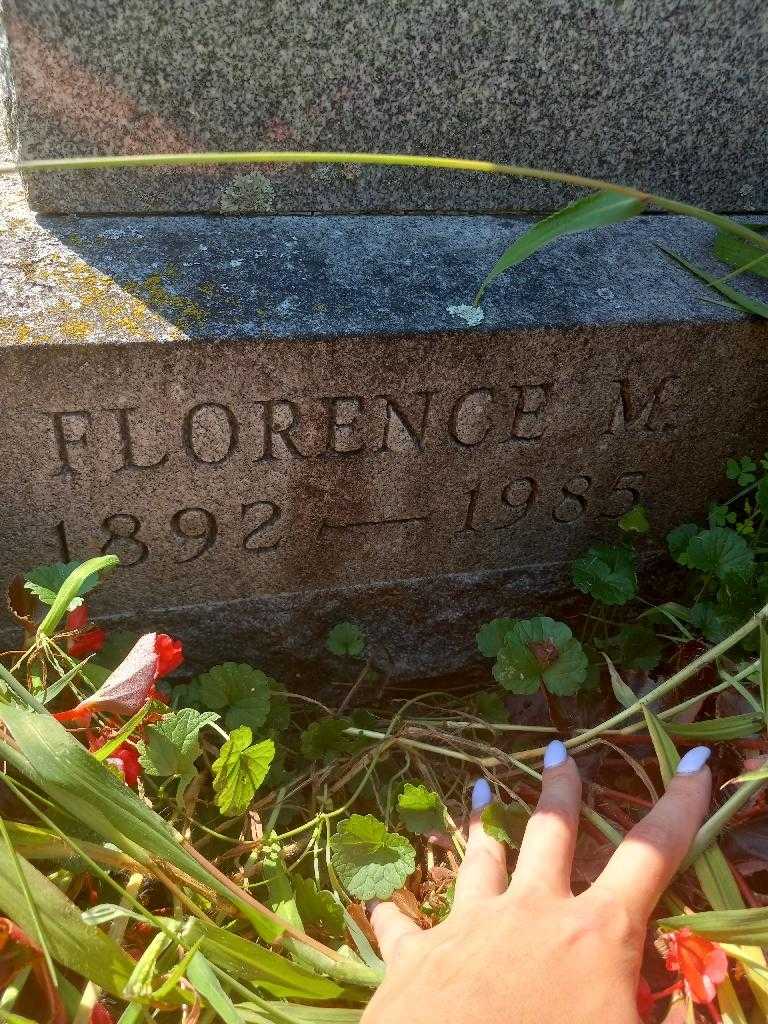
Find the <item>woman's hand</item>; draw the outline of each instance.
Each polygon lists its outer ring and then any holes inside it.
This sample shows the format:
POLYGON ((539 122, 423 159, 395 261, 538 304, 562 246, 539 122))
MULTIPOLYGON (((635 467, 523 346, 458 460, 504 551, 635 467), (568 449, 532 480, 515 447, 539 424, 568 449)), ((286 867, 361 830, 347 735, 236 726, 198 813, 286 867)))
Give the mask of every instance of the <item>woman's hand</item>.
POLYGON ((685 856, 709 806, 711 779, 706 763, 710 750, 699 746, 685 754, 666 793, 642 821, 629 832, 594 885, 576 897, 571 893, 571 870, 580 812, 581 784, 576 765, 558 740, 547 747, 540 800, 526 830, 512 878, 508 880, 505 847, 485 833, 478 814, 493 798, 484 779, 475 784, 466 856, 457 877, 454 904, 446 921, 425 932, 389 902, 376 904, 370 917, 387 967, 386 978, 362 1017, 365 1024, 638 1024, 636 998, 647 920, 685 856))

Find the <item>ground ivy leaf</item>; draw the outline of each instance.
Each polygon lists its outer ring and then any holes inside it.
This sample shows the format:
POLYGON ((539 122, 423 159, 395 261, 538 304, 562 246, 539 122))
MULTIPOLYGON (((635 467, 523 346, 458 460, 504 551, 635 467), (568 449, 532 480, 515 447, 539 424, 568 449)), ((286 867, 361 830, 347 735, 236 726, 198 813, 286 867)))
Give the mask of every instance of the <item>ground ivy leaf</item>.
POLYGON ((481 654, 490 658, 496 658, 503 644, 505 635, 515 624, 518 620, 507 618, 495 618, 481 627, 476 636, 477 647, 481 654))
POLYGON ((475 695, 474 699, 476 714, 485 721, 494 724, 506 724, 509 720, 509 713, 502 695, 495 691, 483 691, 475 695))
POLYGON ((699 534, 700 528, 695 524, 691 523, 687 523, 679 526, 670 531, 667 536, 667 543, 671 557, 681 565, 688 566, 688 550, 691 540, 699 534))
POLYGON ((537 691, 542 682, 551 693, 558 695, 573 695, 582 687, 587 675, 588 661, 581 644, 573 637, 569 627, 546 616, 541 616, 528 620, 521 620, 506 634, 504 644, 499 652, 493 671, 494 677, 506 689, 518 694, 529 694, 537 691))
POLYGON ((397 804, 399 817, 407 830, 415 834, 429 835, 435 833, 444 832, 446 827, 446 810, 438 794, 421 784, 405 783, 403 792, 399 795, 397 804))
POLYGON ((365 646, 365 637, 360 627, 353 623, 345 621, 337 624, 329 631, 326 641, 326 646, 328 650, 335 654, 343 656, 358 657, 363 653, 365 646))
POLYGON ((252 746, 252 730, 247 726, 242 726, 232 731, 229 740, 224 743, 217 758, 212 767, 214 777, 213 786, 216 796, 216 803, 224 816, 236 816, 244 814, 267 774, 275 754, 275 743, 270 738, 252 746))
POLYGON ((754 555, 746 540, 732 529, 720 527, 701 532, 690 541, 686 554, 688 566, 723 580, 732 577, 747 579, 751 575, 754 565, 754 555))
POLYGON ((329 756, 333 757, 352 752, 359 743, 355 737, 346 734, 346 729, 351 726, 350 720, 345 718, 323 718, 312 722, 304 731, 301 738, 301 752, 309 760, 320 760, 329 756))
POLYGON ((215 666, 197 678, 199 698, 205 707, 222 711, 226 728, 231 731, 245 724, 256 733, 264 724, 270 711, 270 678, 262 671, 243 663, 228 662, 215 666))
POLYGON ((641 505, 635 505, 619 519, 618 524, 619 528, 625 532, 634 532, 640 534, 644 534, 648 533, 650 529, 650 525, 645 507, 641 505))
POLYGON ((615 634, 603 640, 595 638, 595 646, 608 653, 613 661, 625 669, 644 669, 649 670, 655 668, 660 663, 663 646, 652 629, 645 625, 627 624, 615 634))
POLYGON ((344 934, 344 917, 343 910, 331 891, 319 890, 314 879, 305 879, 297 876, 294 880, 294 892, 297 908, 305 928, 315 928, 334 938, 342 938, 344 934))
POLYGON ((218 719, 219 715, 211 711, 202 713, 190 708, 167 714, 156 724, 147 726, 144 740, 139 743, 140 755, 139 759, 148 774, 162 776, 183 776, 194 772, 194 762, 200 754, 199 733, 204 726, 218 719))
POLYGON ((415 868, 416 855, 414 849, 405 837, 387 831, 386 826, 372 815, 355 814, 340 822, 330 841, 332 853, 332 865, 338 877, 351 896, 359 900, 387 899, 397 890, 401 888, 415 868))
POLYGON ((486 833, 498 841, 516 848, 520 846, 529 817, 528 812, 520 805, 516 803, 505 804, 493 803, 484 808, 481 814, 481 822, 486 833))
MULTIPOLYGON (((65 563, 60 562, 49 565, 40 565, 30 570, 24 574, 24 587, 38 598, 43 604, 52 605, 61 587, 70 574, 85 562, 76 560, 65 563)), ((99 573, 94 573, 81 584, 78 594, 69 604, 68 611, 72 611, 82 603, 82 595, 94 589, 99 581, 99 573)))
POLYGON ((622 605, 635 596, 637 589, 634 552, 628 547, 603 545, 591 548, 572 563, 571 572, 574 584, 578 589, 604 604, 611 605, 622 605))

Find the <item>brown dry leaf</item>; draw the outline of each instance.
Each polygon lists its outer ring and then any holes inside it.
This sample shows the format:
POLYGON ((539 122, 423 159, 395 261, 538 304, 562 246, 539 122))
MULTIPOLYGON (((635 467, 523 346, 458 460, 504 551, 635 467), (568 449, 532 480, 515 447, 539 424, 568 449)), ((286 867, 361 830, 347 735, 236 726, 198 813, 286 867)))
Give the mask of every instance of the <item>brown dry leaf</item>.
POLYGON ((364 905, 361 903, 351 903, 345 908, 360 929, 374 948, 378 948, 378 944, 366 912, 364 905))
POLYGON ((444 891, 454 882, 456 875, 451 869, 444 865, 435 865, 430 872, 430 876, 438 891, 444 891))
POLYGON ((25 589, 23 577, 18 575, 10 581, 7 592, 7 601, 10 612, 20 625, 28 632, 35 632, 36 626, 33 618, 37 605, 37 600, 31 592, 25 589))
POLYGON ((404 888, 399 890, 392 895, 391 900, 400 911, 416 923, 422 928, 428 928, 431 924, 430 920, 422 912, 419 902, 410 889, 404 888))

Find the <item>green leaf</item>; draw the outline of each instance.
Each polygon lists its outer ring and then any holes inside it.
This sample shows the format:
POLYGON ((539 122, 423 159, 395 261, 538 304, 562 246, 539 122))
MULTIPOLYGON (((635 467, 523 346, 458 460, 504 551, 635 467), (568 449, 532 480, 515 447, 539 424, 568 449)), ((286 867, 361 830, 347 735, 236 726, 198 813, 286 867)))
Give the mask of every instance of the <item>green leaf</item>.
POLYGON ((428 789, 424 785, 418 784, 405 783, 403 791, 399 796, 397 804, 399 817, 407 830, 415 834, 427 835, 444 832, 446 827, 446 810, 438 794, 428 789))
POLYGON ((76 566, 69 574, 61 585, 57 594, 48 612, 38 627, 37 636, 51 636, 73 602, 81 593, 83 585, 88 583, 94 575, 98 575, 105 570, 119 565, 119 557, 112 555, 107 555, 90 559, 76 566))
MULTIPOLYGON (((78 560, 65 563, 60 562, 50 565, 40 565, 25 573, 24 577, 25 581, 24 588, 34 594, 45 605, 52 605, 59 591, 70 574, 85 563, 78 560)), ((95 573, 82 581, 77 594, 69 603, 67 610, 71 611, 82 604, 82 596, 95 588, 99 581, 99 574, 95 573)))
POLYGON ((641 213, 645 207, 645 203, 632 197, 615 193, 598 191, 581 198, 540 221, 513 242, 497 261, 483 281, 475 298, 475 304, 479 305, 490 284, 507 270, 521 262, 561 236, 587 231, 624 221, 641 213))
POLYGON ((354 814, 347 819, 341 821, 330 841, 332 853, 332 865, 339 879, 351 896, 359 900, 386 899, 403 886, 409 876, 415 869, 415 851, 405 837, 387 831, 386 826, 372 815, 354 814))
POLYGON ((365 637, 360 627, 353 623, 345 621, 337 624, 329 631, 326 641, 326 647, 332 653, 343 656, 358 657, 363 653, 365 646, 365 637))
POLYGON ((351 726, 351 720, 344 718, 322 718, 312 722, 302 734, 301 739, 301 752, 309 761, 331 758, 351 753, 360 747, 359 739, 346 734, 346 729, 351 726))
MULTIPOLYGON (((193 920, 188 927, 187 940, 193 942, 202 940, 200 950, 207 960, 223 969, 234 977, 264 989, 275 997, 286 998, 333 1000, 340 998, 343 991, 337 983, 328 978, 320 977, 274 952, 231 931, 200 920, 193 920)), ((166 924, 175 925, 179 924, 164 918, 166 924)))
POLYGON ((637 583, 634 553, 628 547, 603 545, 591 548, 572 563, 571 573, 574 584, 578 589, 604 604, 611 605, 623 605, 634 597, 637 591, 637 583))
POLYGON ((318 889, 317 884, 313 878, 305 879, 297 876, 294 881, 294 891, 296 903, 301 917, 305 927, 319 929, 330 937, 340 939, 344 934, 344 914, 341 906, 332 892, 318 889))
POLYGON ((522 806, 516 803, 503 804, 494 802, 484 808, 481 814, 481 822, 486 833, 498 841, 509 845, 514 848, 519 848, 522 842, 523 837, 530 815, 522 806))
POLYGON ((719 742, 748 737, 759 733, 764 725, 762 716, 756 713, 746 713, 738 715, 730 716, 687 724, 665 720, 664 725, 665 730, 672 735, 684 739, 719 742))
POLYGON ((700 528, 695 524, 691 523, 687 523, 679 526, 670 531, 667 536, 667 544, 672 558, 680 564, 684 566, 688 566, 688 550, 691 540, 699 534, 700 528))
POLYGON ((270 738, 252 746, 252 730, 247 726, 241 726, 232 731, 229 740, 222 745, 219 756, 212 766, 214 788, 217 805, 224 816, 236 816, 244 814, 266 776, 275 754, 275 743, 270 738))
POLYGON ((768 724, 768 630, 764 616, 760 620, 759 630, 760 642, 760 697, 764 720, 768 724))
MULTIPOLYGON (((134 969, 134 962, 113 939, 93 925, 86 924, 82 921, 79 908, 52 882, 21 856, 17 856, 19 865, 43 925, 47 945, 53 957, 57 962, 94 982, 115 996, 120 996, 134 969)), ((0 911, 11 919, 30 936, 35 934, 35 921, 22 891, 13 858, 6 843, 0 838, 0 911)))
POLYGON ((209 1006, 225 1024, 244 1024, 244 1019, 240 1014, 225 991, 207 959, 198 950, 188 964, 186 975, 188 980, 209 1006))
POLYGON ((482 691, 475 695, 474 701, 477 716, 491 724, 505 724, 509 722, 509 713, 502 695, 495 691, 482 691))
POLYGON ((690 616, 690 623, 700 630, 705 639, 712 643, 718 643, 723 640, 742 624, 744 620, 740 614, 736 614, 726 606, 710 601, 700 601, 692 606, 690 616))
MULTIPOLYGON (((768 277, 768 253, 747 240, 720 229, 716 235, 713 250, 715 257, 735 267, 739 268, 759 259, 762 261, 749 268, 749 272, 762 277, 768 277)), ((764 234, 767 229, 765 224, 754 224, 748 223, 743 225, 756 233, 764 234)))
POLYGON ((195 770, 194 763, 201 751, 198 735, 203 727, 218 719, 218 714, 211 712, 202 713, 190 708, 186 708, 166 715, 156 724, 147 726, 144 740, 139 743, 140 755, 139 759, 148 774, 160 776, 185 776, 193 774, 195 770))
POLYGON ((648 533, 650 529, 650 525, 645 507, 641 505, 634 505, 631 509, 620 518, 618 522, 619 527, 622 531, 632 533, 644 534, 648 533))
POLYGON ((672 930, 688 927, 694 932, 716 942, 756 945, 768 945, 768 908, 750 908, 748 909, 719 910, 662 918, 656 922, 660 928, 672 930))
POLYGON ((238 909, 242 916, 251 922, 265 942, 273 942, 283 934, 283 928, 263 909, 241 899, 195 858, 184 849, 179 834, 134 792, 100 763, 58 722, 48 714, 31 713, 0 702, 0 718, 11 731, 19 751, 3 743, 3 755, 72 817, 140 863, 151 865, 154 858, 168 861, 180 870, 206 885, 238 909))
POLYGON ((206 708, 222 711, 226 729, 230 731, 244 725, 256 733, 266 722, 270 708, 270 678, 263 672, 247 664, 228 662, 215 666, 197 678, 198 696, 206 708))
POLYGON ((649 670, 655 668, 660 663, 663 646, 652 629, 645 625, 629 624, 622 627, 615 635, 602 640, 596 637, 595 644, 601 651, 609 653, 613 661, 625 669, 649 670))
POLYGON ((686 554, 688 566, 723 580, 733 577, 744 579, 749 578, 754 566, 754 555, 746 540, 732 529, 720 527, 703 531, 689 541, 686 554))
POLYGON ((544 616, 528 620, 518 620, 513 628, 507 633, 493 669, 494 678, 506 689, 519 694, 535 693, 542 682, 550 692, 557 695, 572 695, 580 689, 586 677, 588 664, 586 655, 580 643, 574 639, 568 626, 544 616))
POLYGON ((604 657, 608 667, 612 688, 615 696, 620 705, 626 708, 634 706, 637 702, 637 697, 634 692, 624 681, 619 674, 607 653, 604 657))
POLYGON ((481 627, 476 636, 476 643, 480 653, 489 658, 496 658, 503 644, 506 635, 515 625, 518 619, 502 618, 495 618, 481 627))
POLYGON ((743 311, 762 318, 768 318, 768 304, 762 302, 747 295, 728 285, 723 283, 714 275, 710 274, 662 245, 657 246, 676 262, 694 276, 703 281, 725 297, 735 306, 743 311))

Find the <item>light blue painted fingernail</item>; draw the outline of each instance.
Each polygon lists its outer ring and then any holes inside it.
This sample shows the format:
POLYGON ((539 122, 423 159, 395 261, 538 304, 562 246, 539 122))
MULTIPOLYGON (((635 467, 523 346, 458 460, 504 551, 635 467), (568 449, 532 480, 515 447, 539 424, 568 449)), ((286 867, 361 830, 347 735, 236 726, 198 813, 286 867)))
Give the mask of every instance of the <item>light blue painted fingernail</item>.
POLYGON ((683 775, 692 774, 700 770, 706 763, 711 755, 711 749, 706 746, 697 746, 688 751, 681 759, 676 770, 676 774, 683 775))
POLYGON ((545 751, 544 758, 544 768, 546 769, 558 767, 564 763, 568 756, 568 752, 563 742, 559 740, 552 740, 548 745, 545 751))
POLYGON ((492 802, 493 796, 489 783, 483 778, 476 780, 473 788, 471 802, 472 811, 476 811, 481 810, 492 802))

